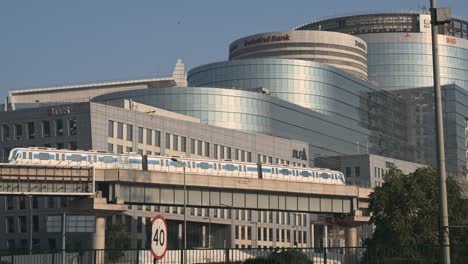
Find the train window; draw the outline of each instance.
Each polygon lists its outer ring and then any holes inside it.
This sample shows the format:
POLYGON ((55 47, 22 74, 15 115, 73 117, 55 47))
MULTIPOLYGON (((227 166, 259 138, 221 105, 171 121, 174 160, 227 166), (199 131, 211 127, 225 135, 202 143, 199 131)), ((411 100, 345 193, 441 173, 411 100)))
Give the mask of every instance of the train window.
POLYGON ((93 158, 94 162, 97 162, 97 156, 95 155, 93 155, 93 158))
POLYGON ((284 175, 289 175, 289 170, 287 169, 282 169, 281 168, 280 173, 284 175))
POLYGON ((62 154, 61 157, 62 161, 65 161, 65 154, 62 154))
POLYGON ((29 156, 28 159, 32 159, 32 152, 28 152, 29 155, 27 156, 29 156))
POLYGON ((201 162, 200 164, 200 168, 203 169, 209 169, 210 168, 209 164, 205 162, 201 162))
POLYGON ((22 152, 22 158, 25 159, 26 159, 26 152, 22 152))
POLYGON ((231 164, 226 164, 226 170, 230 171, 234 171, 235 170, 235 166, 231 164))
POLYGON ((55 158, 57 160, 61 159, 60 158, 58 153, 56 153, 55 158))
POLYGON ((71 160, 74 161, 81 161, 81 155, 76 154, 72 154, 71 156, 71 160))
POLYGON ((39 160, 49 160, 49 153, 39 153, 39 160))
POLYGON ((88 162, 91 162, 92 157, 90 156, 92 155, 87 155, 88 162))
POLYGON ((102 162, 103 161, 105 163, 112 163, 113 161, 113 157, 111 156, 103 156, 102 162))
POLYGON ((306 177, 310 176, 308 175, 310 174, 306 171, 302 171, 301 174, 301 176, 306 177))

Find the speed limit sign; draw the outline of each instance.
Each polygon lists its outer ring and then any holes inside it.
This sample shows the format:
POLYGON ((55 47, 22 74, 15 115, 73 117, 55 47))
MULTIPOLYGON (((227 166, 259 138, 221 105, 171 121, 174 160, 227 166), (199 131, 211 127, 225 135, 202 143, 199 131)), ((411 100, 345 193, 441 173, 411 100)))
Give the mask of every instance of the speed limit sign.
POLYGON ((154 258, 158 260, 162 259, 164 256, 166 252, 167 248, 167 224, 165 219, 160 215, 158 215, 152 219, 152 225, 151 248, 151 252, 154 258))

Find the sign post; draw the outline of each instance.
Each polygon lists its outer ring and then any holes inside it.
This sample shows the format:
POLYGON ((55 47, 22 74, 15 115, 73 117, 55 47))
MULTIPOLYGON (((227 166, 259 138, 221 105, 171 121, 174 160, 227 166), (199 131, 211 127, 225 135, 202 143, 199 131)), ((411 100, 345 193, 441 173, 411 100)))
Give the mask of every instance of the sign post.
POLYGON ((163 258, 165 255, 167 248, 167 239, 168 235, 167 226, 166 220, 160 215, 155 216, 151 221, 152 225, 151 246, 151 252, 155 260, 159 260, 163 258))

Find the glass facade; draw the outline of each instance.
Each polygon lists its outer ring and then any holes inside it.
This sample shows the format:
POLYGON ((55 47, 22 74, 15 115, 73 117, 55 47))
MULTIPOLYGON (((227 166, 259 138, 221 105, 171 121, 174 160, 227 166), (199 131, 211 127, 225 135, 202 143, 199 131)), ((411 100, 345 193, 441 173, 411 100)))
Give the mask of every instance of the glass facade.
MULTIPOLYGON (((447 85, 442 87, 443 109, 445 144, 447 175, 452 176, 459 175, 464 183, 464 186, 468 186, 467 168, 468 146, 468 107, 466 103, 468 100, 468 91, 455 85, 447 85)), ((410 113, 415 119, 411 127, 414 140, 417 147, 420 151, 417 154, 416 161, 420 163, 436 166, 437 162, 437 153, 435 149, 435 125, 433 93, 432 87, 426 87, 394 91, 399 95, 406 98, 413 106, 410 113)))
MULTIPOLYGON (((99 96, 93 100, 104 101, 122 98, 130 98, 135 101, 191 116, 201 119, 202 123, 228 128, 259 132, 277 136, 309 142, 309 160, 313 160, 314 156, 324 156, 340 154, 373 153, 380 153, 388 156, 409 159, 413 157, 414 148, 404 140, 388 136, 378 131, 385 131, 384 124, 372 124, 373 130, 368 128, 370 124, 363 125, 361 121, 368 116, 362 113, 354 120, 348 118, 336 119, 315 111, 266 95, 249 91, 215 88, 199 88, 190 87, 177 89, 169 88, 134 90, 129 92, 121 92, 99 96)), ((357 108, 364 108, 370 105, 372 94, 365 98, 369 102, 363 104, 364 98, 357 100, 357 108)), ((197 146, 197 151, 201 153, 202 147, 191 140, 191 152, 194 153, 194 147, 197 146)), ((231 150, 227 148, 226 157, 230 159, 231 150)), ((404 133, 395 133, 402 136, 404 133)), ((221 151, 219 155, 225 155, 221 151)))
MULTIPOLYGON (((379 86, 387 90, 396 90, 401 89, 432 86, 433 84, 431 35, 422 33, 401 34, 395 33, 382 33, 380 34, 369 34, 359 35, 368 43, 368 76, 369 80, 376 82, 379 86)), ((455 84, 463 88, 468 90, 468 41, 463 39, 449 38, 454 40, 456 44, 447 44, 447 36, 439 36, 440 71, 441 85, 450 84, 455 84)))

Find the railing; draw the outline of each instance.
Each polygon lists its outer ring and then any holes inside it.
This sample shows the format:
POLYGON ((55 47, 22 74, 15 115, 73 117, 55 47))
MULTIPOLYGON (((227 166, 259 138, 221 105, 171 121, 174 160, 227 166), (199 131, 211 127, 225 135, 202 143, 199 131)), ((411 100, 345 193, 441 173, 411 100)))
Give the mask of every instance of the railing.
MULTIPOLYGON (((375 249, 363 247, 296 248, 256 249, 191 249, 186 252, 186 263, 229 264, 253 264, 260 263, 287 264, 291 263, 304 264, 367 264, 426 263, 438 263, 439 246, 424 246, 375 249)), ((152 264, 179 264, 184 263, 183 258, 184 254, 183 250, 168 250, 163 259, 155 261, 149 250, 82 250, 62 252, 58 251, 22 251, 0 251, 0 264, 33 264, 40 263, 63 264, 102 264, 107 263, 124 264, 129 263, 152 264)), ((451 264, 468 264, 468 246, 451 245, 451 264)))

